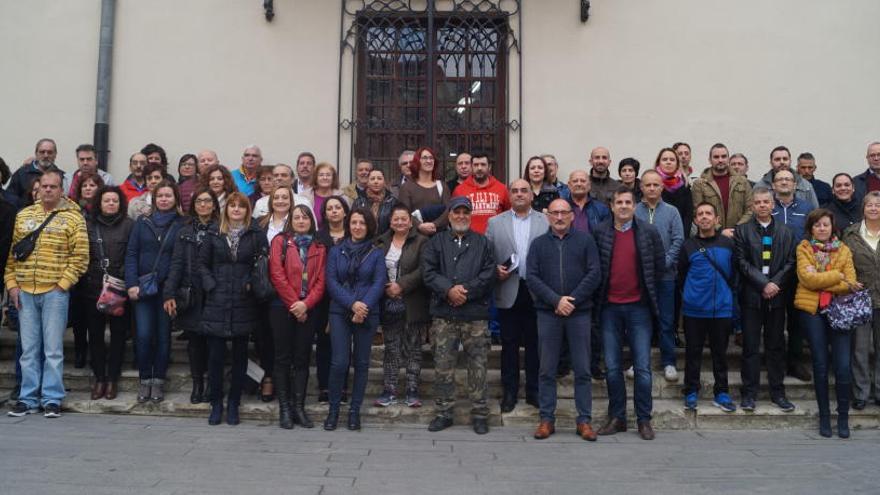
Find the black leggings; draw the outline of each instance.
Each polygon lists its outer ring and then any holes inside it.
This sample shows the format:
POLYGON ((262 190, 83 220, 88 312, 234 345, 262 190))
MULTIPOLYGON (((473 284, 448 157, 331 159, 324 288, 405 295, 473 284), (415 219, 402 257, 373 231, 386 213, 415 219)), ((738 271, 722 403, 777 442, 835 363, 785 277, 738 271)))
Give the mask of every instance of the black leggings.
POLYGON ((290 373, 291 369, 298 373, 304 372, 308 374, 312 343, 314 338, 315 315, 309 314, 307 320, 301 323, 296 320, 285 308, 272 306, 269 310, 268 316, 274 340, 274 353, 275 377, 290 373))
POLYGON ((259 307, 260 319, 255 329, 255 349, 261 366, 265 373, 265 378, 269 378, 273 377, 275 352, 274 347, 273 330, 269 318, 270 306, 262 303, 259 307))
POLYGON ((78 310, 88 334, 88 344, 91 357, 91 365, 96 381, 117 381, 120 375, 125 342, 129 329, 130 317, 128 313, 118 317, 105 315, 97 310, 96 306, 97 298, 93 299, 79 298, 74 303, 79 306, 78 310), (105 343, 105 328, 109 322, 110 337, 109 348, 105 343))
POLYGON ((222 403, 225 355, 227 350, 227 341, 232 341, 232 364, 230 385, 228 397, 228 403, 240 404, 243 383, 247 368, 248 359, 247 355, 249 338, 245 336, 228 339, 213 337, 207 337, 209 356, 209 385, 212 403, 222 403))

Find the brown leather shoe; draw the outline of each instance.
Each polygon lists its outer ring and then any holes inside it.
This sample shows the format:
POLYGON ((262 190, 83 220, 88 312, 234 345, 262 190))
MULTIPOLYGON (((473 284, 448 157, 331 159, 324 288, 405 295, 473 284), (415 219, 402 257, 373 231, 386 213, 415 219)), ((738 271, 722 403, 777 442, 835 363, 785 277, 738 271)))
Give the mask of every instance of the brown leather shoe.
POLYGON ((542 420, 536 430, 535 429, 534 438, 540 440, 545 439, 555 433, 555 426, 553 422, 545 420, 542 420))
POLYGON ((627 426, 625 422, 617 418, 611 418, 598 430, 597 435, 612 435, 618 432, 627 432, 627 426))
POLYGON ((645 421, 638 424, 638 432, 640 436, 643 440, 651 440, 655 439, 655 433, 650 422, 651 421, 645 421))
POLYGON ((106 382, 97 381, 92 384, 91 391, 91 400, 97 400, 103 398, 106 388, 106 382))
POLYGON ((112 381, 107 383, 105 397, 108 400, 113 400, 117 397, 118 393, 118 382, 112 381))
POLYGON ((596 441, 597 437, 597 434, 589 423, 578 423, 576 431, 577 435, 583 439, 589 441, 596 441))

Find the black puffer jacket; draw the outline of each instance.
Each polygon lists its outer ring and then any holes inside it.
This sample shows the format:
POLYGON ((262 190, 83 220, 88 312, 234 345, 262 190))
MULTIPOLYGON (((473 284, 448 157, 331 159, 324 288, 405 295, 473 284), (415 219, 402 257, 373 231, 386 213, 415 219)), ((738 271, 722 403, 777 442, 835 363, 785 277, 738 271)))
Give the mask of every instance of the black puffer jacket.
POLYGON ((494 287, 496 269, 493 251, 486 237, 470 230, 464 236, 459 247, 451 228, 434 235, 427 243, 422 254, 422 273, 425 284, 431 292, 430 311, 431 316, 452 320, 476 321, 489 319, 488 301, 494 287), (467 300, 462 306, 454 307, 448 304, 446 296, 449 289, 460 284, 467 290, 467 300))
POLYGON ((780 222, 771 222, 766 231, 753 217, 748 222, 736 226, 734 231, 735 257, 741 279, 739 300, 742 307, 751 308, 760 308, 763 300, 762 292, 767 283, 772 282, 782 289, 780 293, 769 301, 769 308, 783 308, 788 300, 785 294, 791 294, 796 283, 796 259, 795 255, 797 243, 791 230, 780 222), (765 234, 771 236, 771 258, 768 276, 762 273, 762 258, 763 248, 762 239, 765 234))
POLYGON ((190 307, 182 310, 179 307, 175 321, 178 328, 189 331, 197 331, 200 323, 204 302, 204 295, 202 287, 202 280, 198 272, 198 257, 199 249, 210 230, 217 229, 212 221, 206 225, 194 220, 180 229, 177 240, 174 245, 169 275, 163 287, 163 301, 174 299, 177 295, 179 287, 192 287, 192 299, 190 307))
POLYGON ((850 226, 861 222, 863 215, 863 211, 861 201, 858 201, 854 198, 847 203, 842 202, 836 198, 822 206, 832 212, 834 222, 835 232, 838 237, 842 237, 842 233, 850 226))
MULTIPOLYGON (((393 196, 390 191, 386 190, 385 195, 378 209, 377 219, 377 225, 376 236, 377 238, 389 230, 390 226, 391 211, 394 206, 400 202, 393 196)), ((372 201, 366 196, 358 196, 354 202, 352 208, 364 208, 372 211, 372 201)))
POLYGON ((661 192, 661 197, 663 201, 675 207, 679 212, 681 218, 685 240, 691 236, 694 211, 693 197, 691 187, 686 184, 673 192, 670 192, 665 189, 661 192))
POLYGON ((256 253, 268 248, 267 238, 257 225, 253 224, 242 234, 235 257, 231 251, 227 236, 214 229, 209 231, 199 251, 199 269, 205 294, 205 299, 200 330, 204 335, 221 338, 243 337, 252 332, 259 321, 258 310, 259 306, 251 290, 252 270, 256 253))
POLYGON ((108 259, 107 273, 113 277, 124 278, 124 267, 126 252, 130 234, 134 223, 127 215, 119 215, 112 219, 101 216, 90 216, 85 217, 89 241, 89 262, 87 270, 78 283, 76 289, 76 294, 80 297, 87 299, 97 299, 102 289, 104 271, 101 266, 101 252, 98 242, 99 237, 98 232, 99 228, 103 245, 104 256, 108 259))
MULTIPOLYGON (((657 284, 662 278, 665 268, 665 250, 659 233, 654 226, 633 217, 632 229, 635 235, 635 246, 639 263, 635 267, 637 271, 643 300, 647 300, 654 316, 659 317, 657 293, 657 284)), ((601 285, 599 292, 601 304, 606 304, 610 273, 611 259, 614 251, 615 233, 613 218, 599 225, 593 232, 599 251, 602 273, 601 285)))

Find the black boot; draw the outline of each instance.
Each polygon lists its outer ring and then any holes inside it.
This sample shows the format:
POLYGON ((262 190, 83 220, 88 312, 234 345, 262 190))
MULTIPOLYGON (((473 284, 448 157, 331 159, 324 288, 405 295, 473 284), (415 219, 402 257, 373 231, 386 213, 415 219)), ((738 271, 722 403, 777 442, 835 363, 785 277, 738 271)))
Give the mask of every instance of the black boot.
POLYGON ((822 437, 829 438, 832 436, 832 431, 831 426, 830 417, 826 415, 820 415, 819 420, 819 433, 822 437))
POLYGON ((239 410, 239 403, 235 402, 229 401, 227 405, 228 406, 227 413, 227 425, 237 425, 240 423, 239 410))
POLYGON ((221 424, 223 407, 221 400, 218 400, 211 403, 211 410, 208 421, 209 425, 217 425, 221 424))
POLYGON ((361 423, 359 410, 353 409, 349 411, 347 428, 352 431, 359 431, 361 428, 361 423))
POLYGON ((836 386, 838 422, 838 437, 844 439, 850 437, 850 431, 848 421, 848 416, 850 401, 850 384, 838 383, 836 386))
POLYGON ((313 428, 314 424, 307 414, 304 406, 308 380, 308 370, 295 372, 293 379, 293 422, 300 425, 305 428, 313 428))
POLYGON ((290 381, 289 374, 276 368, 275 373, 276 377, 275 384, 279 407, 279 426, 284 429, 292 429, 294 425, 294 421, 291 415, 291 411, 292 407, 291 402, 290 381))
POLYGON ((339 409, 337 405, 335 408, 332 405, 323 424, 324 430, 328 431, 332 431, 336 429, 338 424, 339 414, 339 409))
POLYGON ((192 381, 192 390, 190 400, 191 404, 197 404, 203 402, 204 390, 204 381, 203 377, 199 376, 193 376, 192 381))

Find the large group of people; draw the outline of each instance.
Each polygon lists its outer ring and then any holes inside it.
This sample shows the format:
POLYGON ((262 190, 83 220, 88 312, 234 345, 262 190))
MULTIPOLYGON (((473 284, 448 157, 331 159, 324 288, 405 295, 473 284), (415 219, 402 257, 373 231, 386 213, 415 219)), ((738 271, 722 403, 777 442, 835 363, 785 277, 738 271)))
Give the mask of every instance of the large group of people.
POLYGON ((95 148, 87 143, 76 148, 77 171, 67 174, 56 165, 57 147, 52 139, 40 139, 31 158, 13 173, 0 159, 0 251, 8 300, 7 321, 18 330, 17 366, 20 376, 10 416, 23 416, 41 409, 46 417, 59 417, 63 398, 63 335, 70 321, 74 330, 75 367, 92 366, 91 399, 116 400, 126 340, 132 334, 140 403, 164 401, 172 329, 183 330, 192 378, 191 403, 210 402, 209 424, 237 424, 252 339, 262 374, 257 393, 266 402, 277 400, 281 428, 315 427, 305 408, 313 347, 320 402, 329 404, 322 428, 334 431, 347 402, 346 428, 359 431, 375 334, 381 330, 384 344, 383 389, 374 406, 422 407, 419 389, 423 343, 430 342, 433 351, 435 416, 427 428, 435 432, 453 425, 458 353, 463 349, 472 429, 480 435, 489 431, 487 368, 490 320, 501 325, 501 413, 516 408, 523 368, 526 403, 538 409, 537 440, 554 434, 558 376, 573 371, 577 435, 588 441, 628 430, 626 380, 631 378, 638 435, 653 440, 651 346, 658 345, 662 379, 676 383, 682 370, 685 409, 699 408, 703 345, 709 341, 713 376, 712 405, 726 412, 756 411, 763 349, 771 406, 788 413, 797 407, 785 396, 784 375, 814 382, 821 436, 832 436, 828 375, 833 374, 838 436, 849 437, 848 412, 880 401, 880 359, 880 307, 880 142, 867 146, 867 171, 854 177, 838 172, 829 185, 815 177, 816 156, 801 152, 793 169, 790 150, 781 145, 770 152, 769 170, 754 182, 748 179, 748 159, 719 143, 711 146, 705 171, 694 170, 690 145, 680 142, 660 149, 651 169, 630 156, 618 162, 619 181, 611 177, 611 150, 598 146, 589 153, 590 168, 573 170, 564 183, 552 154, 531 156, 508 187, 494 177, 490 154, 476 149, 456 156, 454 179, 444 180, 438 155, 429 146, 402 152, 391 178, 369 160, 357 160, 351 184, 341 188, 336 167, 300 152, 295 165, 264 165, 259 146, 246 146, 239 166, 230 171, 211 150, 182 155, 174 178, 164 148, 152 143, 129 157, 129 175, 119 183, 98 167, 95 148), (868 289, 874 317, 844 329, 832 322, 825 309, 868 289), (742 348, 740 404, 733 400, 728 382, 727 348, 732 336, 742 348), (605 424, 592 425, 592 380, 606 380, 610 400, 605 424), (230 384, 224 385, 227 352, 231 353, 230 384), (804 359, 804 339, 808 342, 812 366, 804 359), (685 347, 683 364, 676 357, 676 346, 685 347))

